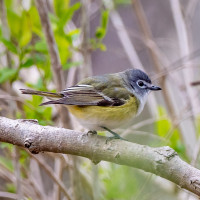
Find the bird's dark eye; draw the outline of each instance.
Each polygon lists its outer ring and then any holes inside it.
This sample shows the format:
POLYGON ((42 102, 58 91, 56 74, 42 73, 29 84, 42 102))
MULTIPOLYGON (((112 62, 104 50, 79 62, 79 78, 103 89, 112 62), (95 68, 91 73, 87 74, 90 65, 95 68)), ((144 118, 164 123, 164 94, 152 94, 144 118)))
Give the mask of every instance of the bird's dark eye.
POLYGON ((140 87, 144 86, 144 83, 141 81, 139 81, 138 84, 140 87))
POLYGON ((145 85, 143 81, 138 81, 137 83, 139 87, 143 87, 145 85))

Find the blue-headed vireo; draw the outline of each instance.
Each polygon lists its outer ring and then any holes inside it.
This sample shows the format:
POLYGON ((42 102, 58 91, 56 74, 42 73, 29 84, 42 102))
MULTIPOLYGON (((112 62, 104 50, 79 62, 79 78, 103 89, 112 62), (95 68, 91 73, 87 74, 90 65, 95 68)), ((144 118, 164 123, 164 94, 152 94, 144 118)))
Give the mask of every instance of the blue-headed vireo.
POLYGON ((94 76, 86 78, 81 81, 76 85, 68 88, 58 93, 54 93, 30 90, 28 89, 21 89, 23 94, 28 94, 44 96, 51 99, 53 98, 57 100, 52 100, 41 104, 41 105, 56 104, 64 104, 68 109, 78 120, 82 125, 92 131, 96 131, 98 130, 105 129, 112 133, 116 137, 121 138, 114 132, 110 130, 132 123, 135 116, 139 115, 143 109, 148 95, 150 91, 162 90, 161 88, 153 85, 150 79, 147 74, 137 69, 129 69, 122 72, 111 74, 107 74, 99 76, 94 76))

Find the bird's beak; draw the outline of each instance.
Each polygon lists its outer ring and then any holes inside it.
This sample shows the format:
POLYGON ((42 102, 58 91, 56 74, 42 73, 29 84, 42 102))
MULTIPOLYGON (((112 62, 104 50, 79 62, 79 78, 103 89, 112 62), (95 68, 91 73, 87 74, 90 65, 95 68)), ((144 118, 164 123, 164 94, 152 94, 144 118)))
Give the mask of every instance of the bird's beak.
POLYGON ((148 89, 153 91, 162 90, 160 87, 154 85, 150 85, 148 88, 148 89))

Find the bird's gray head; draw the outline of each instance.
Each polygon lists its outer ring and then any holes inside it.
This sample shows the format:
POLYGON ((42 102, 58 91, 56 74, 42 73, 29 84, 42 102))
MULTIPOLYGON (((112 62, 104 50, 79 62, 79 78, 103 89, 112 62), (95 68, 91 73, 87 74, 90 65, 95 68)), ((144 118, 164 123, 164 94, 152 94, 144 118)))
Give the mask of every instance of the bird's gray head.
POLYGON ((144 106, 147 97, 150 91, 162 90, 161 89, 161 88, 157 86, 153 85, 150 79, 147 74, 142 71, 138 69, 129 69, 131 70, 126 70, 125 73, 127 77, 128 78, 127 83, 129 86, 129 88, 133 93, 140 101, 143 106, 144 106))
POLYGON ((151 91, 161 90, 161 88, 157 86, 153 85, 150 79, 147 74, 142 71, 138 69, 129 69, 131 70, 126 70, 125 72, 127 76, 129 85, 130 85, 133 90, 141 96, 142 96, 149 93, 151 91))

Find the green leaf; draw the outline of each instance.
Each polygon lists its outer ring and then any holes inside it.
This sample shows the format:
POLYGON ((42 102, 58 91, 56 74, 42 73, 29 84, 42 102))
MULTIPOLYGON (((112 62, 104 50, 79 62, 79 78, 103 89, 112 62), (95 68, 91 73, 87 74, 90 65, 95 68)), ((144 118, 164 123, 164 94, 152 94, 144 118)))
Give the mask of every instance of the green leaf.
POLYGON ((22 113, 20 111, 16 111, 16 119, 20 119, 23 118, 22 113))
POLYGON ((33 108, 27 107, 29 106, 24 105, 24 109, 26 117, 26 118, 31 119, 35 118, 38 119, 39 123, 43 125, 52 124, 51 117, 52 112, 52 108, 50 107, 39 106, 42 102, 43 98, 38 96, 32 96, 32 100, 27 100, 27 102, 33 106, 33 108), (34 107, 34 112, 32 112, 32 111, 34 107))
POLYGON ((74 12, 78 10, 81 6, 80 2, 74 4, 70 7, 69 8, 63 15, 61 19, 61 22, 60 23, 64 26, 67 22, 68 21, 71 19, 74 14, 74 12))
POLYGON ((68 49, 68 48, 70 45, 70 44, 66 37, 64 36, 66 35, 62 35, 58 32, 55 32, 55 39, 58 46, 59 53, 61 61, 62 66, 65 62, 66 64, 67 59, 70 57, 71 53, 68 49))
POLYGON ((34 59, 32 58, 28 58, 24 63, 20 65, 20 68, 27 68, 33 65, 34 63, 34 59))
POLYGON ((32 27, 33 34, 34 33, 38 35, 38 36, 42 37, 43 34, 41 25, 40 20, 40 18, 37 10, 35 6, 32 6, 29 11, 29 14, 32 25, 31 23, 32 27))
POLYGON ((1 37, 0 40, 5 46, 8 50, 15 54, 18 54, 17 48, 11 41, 6 39, 6 38, 1 37))
MULTIPOLYGON (((117 166, 113 164, 111 164, 111 168, 108 175, 103 179, 105 186, 106 190, 104 195, 105 199, 109 199, 109 200, 113 199, 118 200, 127 199, 125 200, 132 199, 136 199, 132 197, 136 194, 138 189, 140 188, 139 181, 137 180, 137 176, 135 172, 130 168, 129 168, 126 166, 117 166), (123 184, 119 184, 121 180, 126 180, 123 184)), ((141 176, 140 179, 142 178, 141 176)))
POLYGON ((34 47, 36 51, 38 51, 44 53, 48 53, 47 45, 45 40, 41 40, 37 42, 34 47))
POLYGON ((44 119, 48 121, 49 120, 51 120, 52 112, 52 108, 50 107, 44 107, 43 116, 44 114, 44 119))
POLYGON ((199 136, 200 134, 200 116, 197 116, 196 120, 195 121, 196 126, 196 130, 199 136))
POLYGON ((46 91, 47 89, 44 84, 44 79, 41 77, 40 77, 37 82, 36 84, 27 83, 26 85, 29 87, 34 89, 35 90, 46 91))
POLYGON ((24 11, 22 15, 21 22, 21 35, 19 43, 20 47, 24 47, 25 46, 31 41, 32 35, 31 22, 30 17, 26 11, 24 11))
POLYGON ((105 34, 105 30, 101 27, 99 27, 96 29, 95 36, 96 38, 100 39, 104 38, 105 34))
POLYGON ((95 34, 95 37, 102 40, 105 36, 107 31, 107 27, 109 19, 109 12, 108 10, 104 10, 103 12, 102 10, 101 19, 101 26, 97 27, 95 34))
POLYGON ((12 0, 6 0, 5 3, 6 7, 11 7, 12 5, 12 0))
POLYGON ((68 0, 55 0, 53 1, 54 7, 54 8, 56 15, 60 17, 65 13, 66 13, 66 12, 69 7, 70 1, 68 0))
MULTIPOLYGON (((160 120, 155 123, 157 128, 157 132, 159 136, 163 137, 166 136, 166 135, 169 131, 171 127, 171 123, 170 120, 166 119, 162 120, 164 119, 160 120)), ((166 110, 162 107, 158 107, 159 117, 162 117, 167 116, 166 110)))
POLYGON ((7 183, 6 186, 6 190, 11 193, 16 193, 16 189, 15 184, 11 183, 7 183))
POLYGON ((74 4, 70 7, 69 8, 69 3, 64 0, 54 0, 54 4, 55 12, 58 17, 58 19, 57 19, 51 15, 50 17, 53 23, 57 25, 57 29, 63 29, 67 22, 68 21, 71 19, 74 14, 75 10, 76 12, 80 7, 81 6, 80 2, 78 2, 74 4))
POLYGON ((71 31, 70 30, 67 34, 67 37, 70 37, 70 40, 73 41, 77 39, 79 37, 80 33, 80 29, 75 29, 71 31))
POLYGON ((8 22, 11 32, 11 36, 15 38, 15 41, 20 45, 18 46, 23 47, 25 46, 31 41, 32 37, 32 24, 29 12, 24 10, 24 11, 19 14, 17 14, 14 12, 9 8, 8 9, 7 15, 8 17, 8 22))
POLYGON ((40 64, 45 62, 45 55, 41 54, 35 54, 33 58, 35 62, 35 64, 39 64, 40 62, 40 64))
POLYGON ((26 167, 26 163, 29 157, 29 155, 26 151, 22 150, 20 150, 20 156, 19 160, 20 164, 24 167, 26 167))
POLYGON ((57 26, 59 24, 60 20, 57 16, 51 13, 48 14, 48 15, 52 24, 55 24, 57 26))
POLYGON ((11 10, 11 8, 7 8, 7 16, 9 27, 11 31, 11 34, 17 39, 21 38, 20 37, 21 27, 21 20, 22 20, 20 16, 11 10))
POLYGON ((101 20, 101 27, 106 30, 107 28, 108 23, 109 19, 109 11, 108 10, 104 10, 102 13, 101 20))
POLYGON ((0 148, 3 148, 1 149, 6 148, 11 152, 13 149, 13 145, 11 144, 2 142, 1 144, 0 142, 0 148))
POLYGON ((24 62, 22 62, 22 65, 21 63, 20 68, 28 68, 34 65, 40 64, 45 62, 45 59, 43 55, 39 54, 35 53, 37 54, 32 55, 32 57, 30 57, 26 58, 24 62))
POLYGON ((15 69, 6 67, 5 68, 1 68, 0 71, 0 83, 4 83, 5 81, 10 80, 14 78, 18 71, 19 70, 15 69))
POLYGON ((106 46, 102 43, 101 44, 100 42, 99 47, 101 51, 106 51, 107 50, 106 46))

